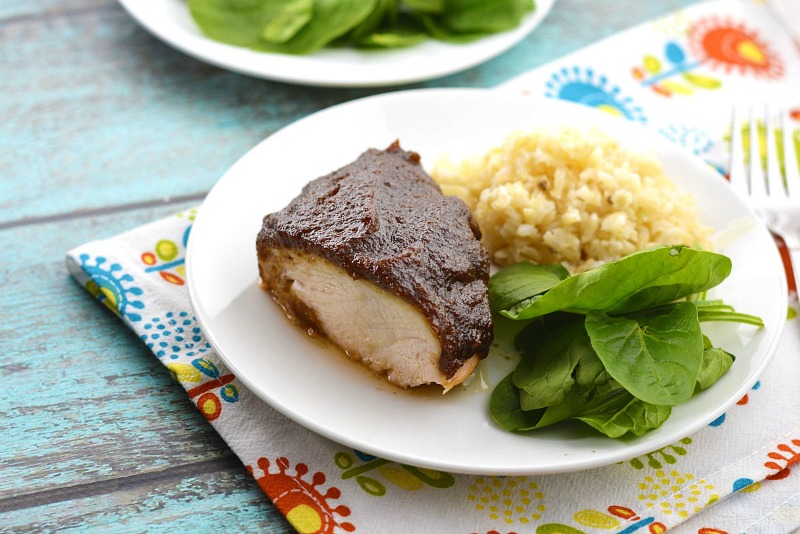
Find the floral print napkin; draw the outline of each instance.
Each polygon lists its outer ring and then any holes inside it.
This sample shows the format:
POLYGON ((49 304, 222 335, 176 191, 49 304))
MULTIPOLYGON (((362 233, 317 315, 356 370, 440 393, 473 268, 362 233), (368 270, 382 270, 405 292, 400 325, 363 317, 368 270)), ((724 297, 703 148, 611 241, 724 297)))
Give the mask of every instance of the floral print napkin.
MULTIPOLYGON (((796 388, 800 380, 800 325, 798 319, 789 320, 774 360, 748 393, 726 413, 701 430, 659 450, 602 468, 556 475, 503 477, 456 475, 388 461, 325 439, 282 416, 245 388, 216 355, 195 320, 185 284, 185 252, 195 213, 192 209, 119 235, 78 246, 67 254, 67 267, 78 282, 123 320, 184 387, 188 397, 235 452, 269 498, 299 533, 366 533, 433 532, 495 534, 661 533, 667 530, 703 534, 789 532, 800 527, 800 412, 796 388)), ((498 90, 511 90, 581 102, 652 126, 724 171, 724 142, 730 105, 750 95, 790 103, 800 95, 800 43, 794 43, 764 3, 723 0, 701 4, 635 28, 510 81, 498 90)), ((795 138, 799 143, 800 109, 794 109, 795 138)), ((796 307, 796 287, 791 279, 792 303, 796 307)))

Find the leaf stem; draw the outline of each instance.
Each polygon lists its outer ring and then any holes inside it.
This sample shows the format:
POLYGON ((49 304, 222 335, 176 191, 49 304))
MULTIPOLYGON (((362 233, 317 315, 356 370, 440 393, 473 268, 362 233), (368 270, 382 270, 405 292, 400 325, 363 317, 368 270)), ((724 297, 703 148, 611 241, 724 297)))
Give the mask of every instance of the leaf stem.
POLYGON ((756 316, 732 311, 723 311, 721 310, 698 308, 698 317, 701 322, 719 321, 724 322, 734 322, 753 325, 763 329, 764 325, 762 319, 756 316))

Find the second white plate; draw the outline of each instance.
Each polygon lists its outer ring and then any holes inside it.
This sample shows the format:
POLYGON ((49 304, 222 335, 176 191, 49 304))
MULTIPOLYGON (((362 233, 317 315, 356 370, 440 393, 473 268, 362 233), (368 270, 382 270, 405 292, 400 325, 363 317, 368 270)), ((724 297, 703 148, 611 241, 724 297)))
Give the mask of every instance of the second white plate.
POLYGON ((451 90, 396 92, 343 104, 305 118, 266 139, 236 163, 211 191, 198 214, 190 240, 187 261, 190 296, 198 319, 207 337, 236 376, 264 401, 301 424, 342 444, 395 461, 452 472, 505 475, 545 474, 596 467, 628 459, 673 443, 712 421, 746 393, 764 369, 777 346, 787 310, 787 289, 780 259, 769 233, 720 177, 701 160, 641 126, 586 107, 560 101, 535 99, 499 91, 451 90), (345 165, 369 147, 384 148, 397 138, 404 148, 421 153, 423 165, 429 168, 439 154, 466 155, 481 152, 500 143, 512 130, 560 125, 601 128, 633 150, 653 150, 678 187, 695 195, 703 221, 724 233, 718 251, 733 258, 733 274, 712 293, 741 311, 761 316, 767 327, 758 331, 748 326, 713 324, 704 328, 714 342, 737 356, 734 366, 717 384, 675 409, 671 418, 660 428, 636 439, 612 440, 579 425, 564 424, 521 436, 501 430, 489 417, 487 405, 492 388, 513 366, 513 359, 502 357, 502 347, 494 347, 472 384, 443 396, 435 391, 403 391, 384 382, 335 351, 316 343, 287 321, 280 309, 259 286, 254 242, 264 215, 283 208, 308 181, 345 165))
POLYGON ((491 59, 518 43, 545 19, 555 0, 537 0, 535 11, 527 16, 518 28, 465 44, 450 44, 431 40, 414 47, 399 49, 368 51, 349 49, 326 49, 307 56, 284 55, 258 52, 218 42, 205 37, 193 21, 184 0, 118 0, 131 16, 152 34, 177 49, 206 63, 241 73, 273 80, 319 86, 360 87, 385 86, 422 81, 462 71, 491 59))

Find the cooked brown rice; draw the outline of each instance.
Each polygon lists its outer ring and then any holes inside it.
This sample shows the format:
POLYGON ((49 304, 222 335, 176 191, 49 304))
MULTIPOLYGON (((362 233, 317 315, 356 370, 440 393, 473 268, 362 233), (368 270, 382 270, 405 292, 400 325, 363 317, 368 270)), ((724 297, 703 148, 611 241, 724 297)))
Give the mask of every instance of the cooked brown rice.
POLYGON ((699 224, 694 200, 689 194, 679 192, 672 181, 664 175, 661 164, 653 157, 628 151, 602 132, 565 129, 553 133, 542 130, 511 134, 501 146, 490 150, 485 154, 456 163, 443 158, 437 162, 432 174, 445 193, 462 198, 470 208, 483 234, 483 241, 495 263, 502 266, 525 260, 541 263, 562 263, 573 272, 580 272, 650 246, 680 244, 709 248, 710 229, 699 224))

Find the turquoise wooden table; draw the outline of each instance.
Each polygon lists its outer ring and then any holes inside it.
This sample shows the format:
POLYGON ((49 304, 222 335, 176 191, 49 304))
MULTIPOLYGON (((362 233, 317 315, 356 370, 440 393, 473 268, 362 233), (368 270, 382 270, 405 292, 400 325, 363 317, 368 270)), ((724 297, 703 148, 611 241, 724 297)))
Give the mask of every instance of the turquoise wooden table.
MULTIPOLYGON (((292 531, 239 462, 141 341, 71 279, 64 266, 64 253, 70 248, 96 238, 106 237, 198 204, 222 173, 252 146, 280 128, 312 112, 343 101, 399 88, 337 89, 301 87, 242 76, 198 62, 156 40, 137 25, 114 0, 3 0, 0 4, 0 245, 3 254, 0 275, 0 374, 3 417, 0 421, 0 530, 39 531, 232 531, 287 532, 292 531)), ((456 75, 404 87, 490 87, 628 27, 691 3, 687 0, 637 1, 558 0, 543 25, 517 46, 488 63, 456 75)))

